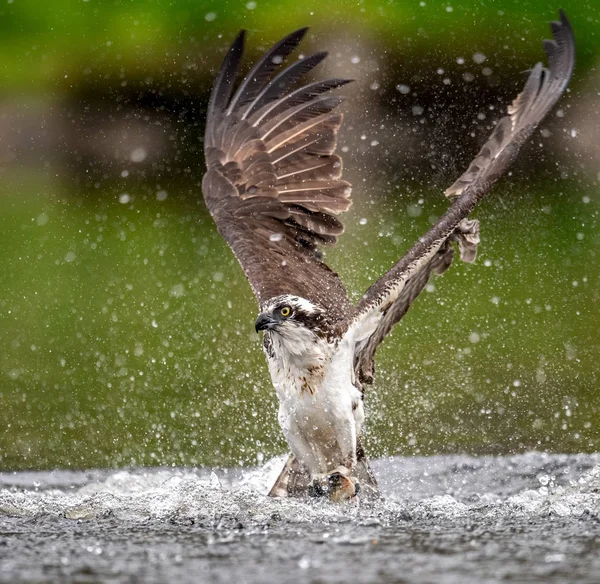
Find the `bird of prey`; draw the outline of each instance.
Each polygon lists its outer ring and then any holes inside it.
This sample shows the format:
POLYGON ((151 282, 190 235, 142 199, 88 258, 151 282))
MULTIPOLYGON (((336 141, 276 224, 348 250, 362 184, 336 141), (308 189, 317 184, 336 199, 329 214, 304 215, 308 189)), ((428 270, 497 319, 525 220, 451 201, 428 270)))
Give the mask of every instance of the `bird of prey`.
POLYGON ((292 452, 270 493, 274 496, 325 495, 336 501, 351 499, 360 491, 362 499, 378 495, 378 487, 359 439, 364 420, 363 391, 373 381, 375 350, 425 287, 432 274, 441 274, 450 266, 456 243, 462 261, 473 262, 479 240, 479 223, 468 215, 515 159, 520 148, 563 93, 573 72, 575 52, 573 33, 565 14, 560 10, 560 21, 551 23, 553 39, 543 41, 549 65, 535 64, 523 88, 464 174, 444 192, 451 202, 446 212, 414 246, 353 305, 338 275, 324 263, 319 247, 334 244, 344 228, 337 216, 351 206, 351 184, 341 179, 342 161, 334 150, 343 115, 335 110, 343 99, 329 92, 350 82, 339 78, 299 85, 299 80, 326 57, 325 51, 303 57, 285 67, 284 63, 308 30, 299 29, 272 46, 235 88, 236 78, 244 47, 245 31, 239 33, 223 61, 209 101, 204 144, 207 170, 202 185, 205 201, 219 231, 234 252, 260 305, 255 331, 264 331, 263 347, 279 402, 278 420, 292 452))

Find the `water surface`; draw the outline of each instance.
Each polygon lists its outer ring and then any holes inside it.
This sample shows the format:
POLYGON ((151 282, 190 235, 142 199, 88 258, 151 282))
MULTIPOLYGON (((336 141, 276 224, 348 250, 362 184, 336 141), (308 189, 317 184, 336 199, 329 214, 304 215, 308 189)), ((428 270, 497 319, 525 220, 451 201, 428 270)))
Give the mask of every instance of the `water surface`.
POLYGON ((323 501, 272 500, 264 496, 283 461, 279 457, 256 469, 147 469, 0 473, 0 582, 258 582, 284 580, 288 582, 543 582, 598 582, 600 563, 600 454, 566 455, 532 453, 505 457, 444 456, 382 459, 373 462, 386 499, 371 506, 358 504, 336 505, 323 501))

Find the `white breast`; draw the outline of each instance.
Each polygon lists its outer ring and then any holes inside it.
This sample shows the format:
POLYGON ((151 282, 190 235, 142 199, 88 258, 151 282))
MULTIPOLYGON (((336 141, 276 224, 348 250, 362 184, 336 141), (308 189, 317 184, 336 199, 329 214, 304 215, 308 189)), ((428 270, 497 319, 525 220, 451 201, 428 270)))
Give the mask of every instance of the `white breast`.
POLYGON ((310 338, 296 338, 292 348, 290 340, 273 333, 271 353, 267 352, 267 359, 272 379, 280 402, 279 421, 285 436, 294 454, 313 474, 325 473, 340 465, 346 464, 346 459, 356 453, 356 441, 364 416, 360 391, 353 384, 354 345, 347 342, 330 343, 311 334, 310 338))

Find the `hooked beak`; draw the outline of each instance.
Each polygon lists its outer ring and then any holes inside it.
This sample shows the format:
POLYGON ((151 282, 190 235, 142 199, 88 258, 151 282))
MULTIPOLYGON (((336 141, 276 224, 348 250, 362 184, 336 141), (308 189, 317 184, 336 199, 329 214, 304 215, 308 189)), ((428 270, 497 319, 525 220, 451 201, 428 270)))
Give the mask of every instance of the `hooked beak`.
POLYGON ((266 314, 262 313, 258 317, 255 324, 255 329, 257 333, 262 330, 271 329, 275 323, 276 324, 272 317, 266 314))

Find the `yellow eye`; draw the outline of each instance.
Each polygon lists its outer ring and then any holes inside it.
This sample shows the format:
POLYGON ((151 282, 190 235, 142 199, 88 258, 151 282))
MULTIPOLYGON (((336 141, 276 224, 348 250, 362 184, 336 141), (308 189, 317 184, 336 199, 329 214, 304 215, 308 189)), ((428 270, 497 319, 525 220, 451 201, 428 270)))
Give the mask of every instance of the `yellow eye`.
POLYGON ((280 309, 280 313, 283 317, 287 317, 291 314, 291 310, 289 306, 285 306, 280 309))

